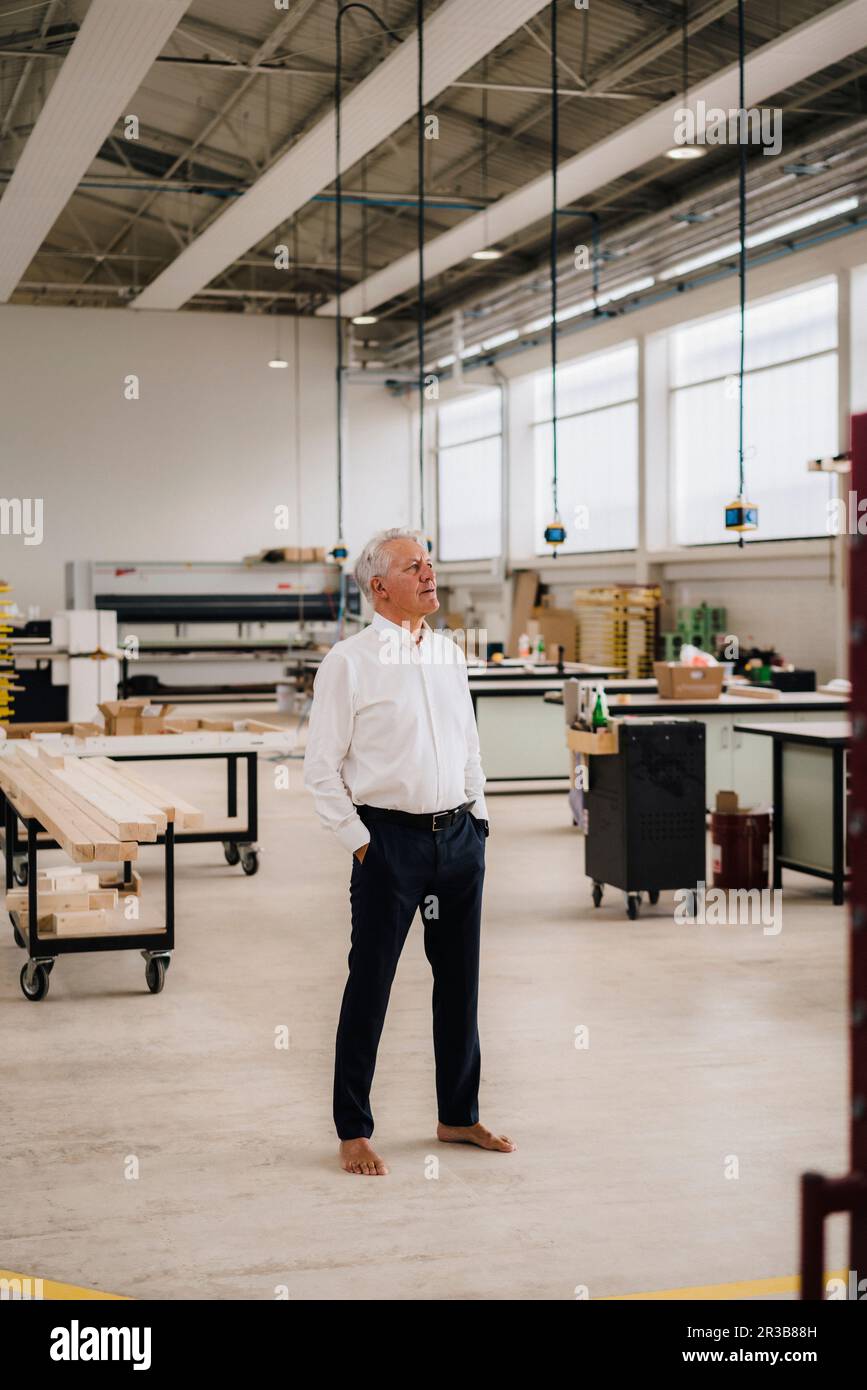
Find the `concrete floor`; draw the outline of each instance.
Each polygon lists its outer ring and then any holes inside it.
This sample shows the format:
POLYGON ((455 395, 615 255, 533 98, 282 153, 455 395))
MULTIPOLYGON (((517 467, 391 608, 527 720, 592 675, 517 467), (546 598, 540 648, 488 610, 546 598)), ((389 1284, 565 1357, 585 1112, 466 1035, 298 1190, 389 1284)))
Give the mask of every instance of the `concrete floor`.
MULTIPOLYGON (((797 1271, 797 1182, 803 1169, 846 1170, 845 916, 820 881, 788 875, 781 935, 765 936, 759 926, 676 926, 670 894, 629 923, 616 893, 595 913, 564 795, 491 797, 481 999, 482 1119, 518 1140, 516 1155, 489 1154, 436 1144, 429 973, 415 922, 392 994, 374 1090, 376 1138, 393 1171, 388 1179, 353 1178, 338 1169, 330 1109, 333 1043, 348 946, 348 857, 318 824, 294 761, 288 790, 274 788, 274 764, 260 764, 262 867, 253 879, 226 865, 217 845, 180 847, 177 857, 177 947, 163 994, 147 994, 142 961, 136 952, 81 955, 58 962, 44 1003, 27 1003, 17 984, 23 956, 6 929, 0 945, 0 1066, 2 1073, 0 1267, 140 1298, 273 1299, 283 1286, 291 1299, 573 1299, 580 1285, 594 1298, 789 1276, 797 1271), (575 1049, 578 1027, 589 1029, 589 1048, 575 1049), (291 1035, 288 1050, 274 1047, 281 1026, 291 1035)), ((224 772, 213 764, 138 765, 210 811, 222 813, 224 772)), ((143 850, 145 904, 158 914, 162 881, 161 850, 143 850)), ((829 1227, 829 1266, 846 1266, 841 1220, 829 1227)))

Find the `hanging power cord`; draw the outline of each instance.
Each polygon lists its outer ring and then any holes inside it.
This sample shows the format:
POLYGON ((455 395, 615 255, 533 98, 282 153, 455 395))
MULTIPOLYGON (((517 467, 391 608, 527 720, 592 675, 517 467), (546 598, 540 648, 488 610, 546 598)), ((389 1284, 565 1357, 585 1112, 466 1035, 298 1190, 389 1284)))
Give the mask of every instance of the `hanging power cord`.
POLYGON ((558 497, 558 408, 557 385, 557 303, 558 195, 558 162, 559 128, 557 42, 557 23, 556 0, 551 1, 551 75, 552 97, 551 126, 551 157, 552 201, 550 245, 551 319, 551 368, 553 455, 553 500, 555 517, 559 516, 558 497))
POLYGON ((344 389, 342 302, 342 177, 341 171, 342 139, 342 20, 348 12, 355 9, 362 10, 374 20, 383 32, 396 42, 401 41, 371 7, 360 0, 352 0, 338 9, 335 20, 335 39, 336 61, 334 94, 335 116, 335 151, 336 167, 335 190, 336 226, 336 297, 337 417, 337 516, 338 540, 331 554, 338 561, 346 560, 348 553, 343 537, 343 411, 344 389))
MULTIPOLYGON (((739 432, 738 453, 739 475, 738 498, 744 498, 744 391, 745 345, 746 277, 747 270, 746 251, 746 196, 745 83, 745 47, 744 0, 739 0, 738 8, 739 82, 739 234, 740 240, 739 263, 739 306, 740 314, 739 371, 739 432)), ((738 545, 744 546, 742 534, 738 545)))
POLYGON ((552 549, 553 559, 557 557, 557 547, 565 540, 566 532, 559 515, 558 496, 558 409, 557 386, 557 260, 558 176, 559 112, 557 24, 556 0, 552 0, 550 13, 551 97, 551 169, 552 191, 550 246, 551 319, 550 332, 552 412, 552 495, 554 519, 545 532, 545 539, 552 549))
POLYGON ((739 354, 738 377, 738 494, 735 500, 726 506, 725 525, 727 530, 737 532, 739 549, 744 547, 744 532, 758 529, 758 509, 745 497, 745 366, 747 247, 746 243, 747 209, 746 172, 747 166, 746 134, 747 130, 745 80, 745 0, 738 0, 739 113, 738 117, 739 163, 738 183, 739 191, 739 354))
MULTIPOLYGON (((426 307, 424 266, 425 214, 424 198, 425 188, 424 165, 425 138, 424 119, 424 0, 416 0, 417 52, 418 56, 417 71, 417 185, 418 305, 417 337, 418 345, 418 455, 420 528, 425 537, 425 386, 424 367, 426 307)), ((426 537, 428 552, 432 549, 430 538, 426 537)))

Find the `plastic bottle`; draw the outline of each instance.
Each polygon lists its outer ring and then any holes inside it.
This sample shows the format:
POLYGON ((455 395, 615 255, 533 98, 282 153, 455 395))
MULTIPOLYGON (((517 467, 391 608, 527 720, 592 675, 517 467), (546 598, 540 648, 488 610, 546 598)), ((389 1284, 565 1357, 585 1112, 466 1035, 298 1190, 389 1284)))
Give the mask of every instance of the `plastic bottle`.
POLYGON ((519 635, 518 646, 518 652, 519 658, 526 659, 530 657, 530 637, 526 632, 519 635))

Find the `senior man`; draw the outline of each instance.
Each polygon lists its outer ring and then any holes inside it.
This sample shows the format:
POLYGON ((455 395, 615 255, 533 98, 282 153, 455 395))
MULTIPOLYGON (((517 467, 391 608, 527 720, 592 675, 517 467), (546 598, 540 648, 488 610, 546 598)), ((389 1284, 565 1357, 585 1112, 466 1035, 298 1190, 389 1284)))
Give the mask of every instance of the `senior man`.
POLYGON ((389 1170, 370 1142, 374 1126, 369 1095, 393 977, 412 919, 421 908, 425 951, 433 972, 433 1028, 438 1114, 437 1139, 503 1152, 516 1149, 510 1138, 489 1131, 478 1119, 480 1053, 477 1023, 480 924, 487 824, 479 746, 463 654, 452 639, 432 630, 424 618, 438 609, 435 574, 421 533, 398 528, 381 532, 364 547, 355 568, 355 580, 376 611, 370 626, 333 646, 316 676, 305 760, 305 780, 320 818, 353 857, 350 887, 352 946, 336 1041, 334 1112, 343 1169, 356 1175, 385 1175, 389 1170))

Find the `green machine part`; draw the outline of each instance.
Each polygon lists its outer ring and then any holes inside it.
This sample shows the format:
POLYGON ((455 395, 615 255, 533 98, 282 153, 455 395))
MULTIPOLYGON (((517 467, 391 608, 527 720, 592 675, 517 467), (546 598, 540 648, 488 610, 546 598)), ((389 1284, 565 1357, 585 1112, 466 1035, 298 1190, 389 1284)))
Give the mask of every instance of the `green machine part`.
MULTIPOLYGON (((717 635, 727 631, 727 614, 725 608, 712 606, 703 603, 697 607, 678 607, 677 630, 683 643, 689 643, 708 651, 713 652, 717 635)), ((674 658, 665 657, 669 660, 674 658)))

